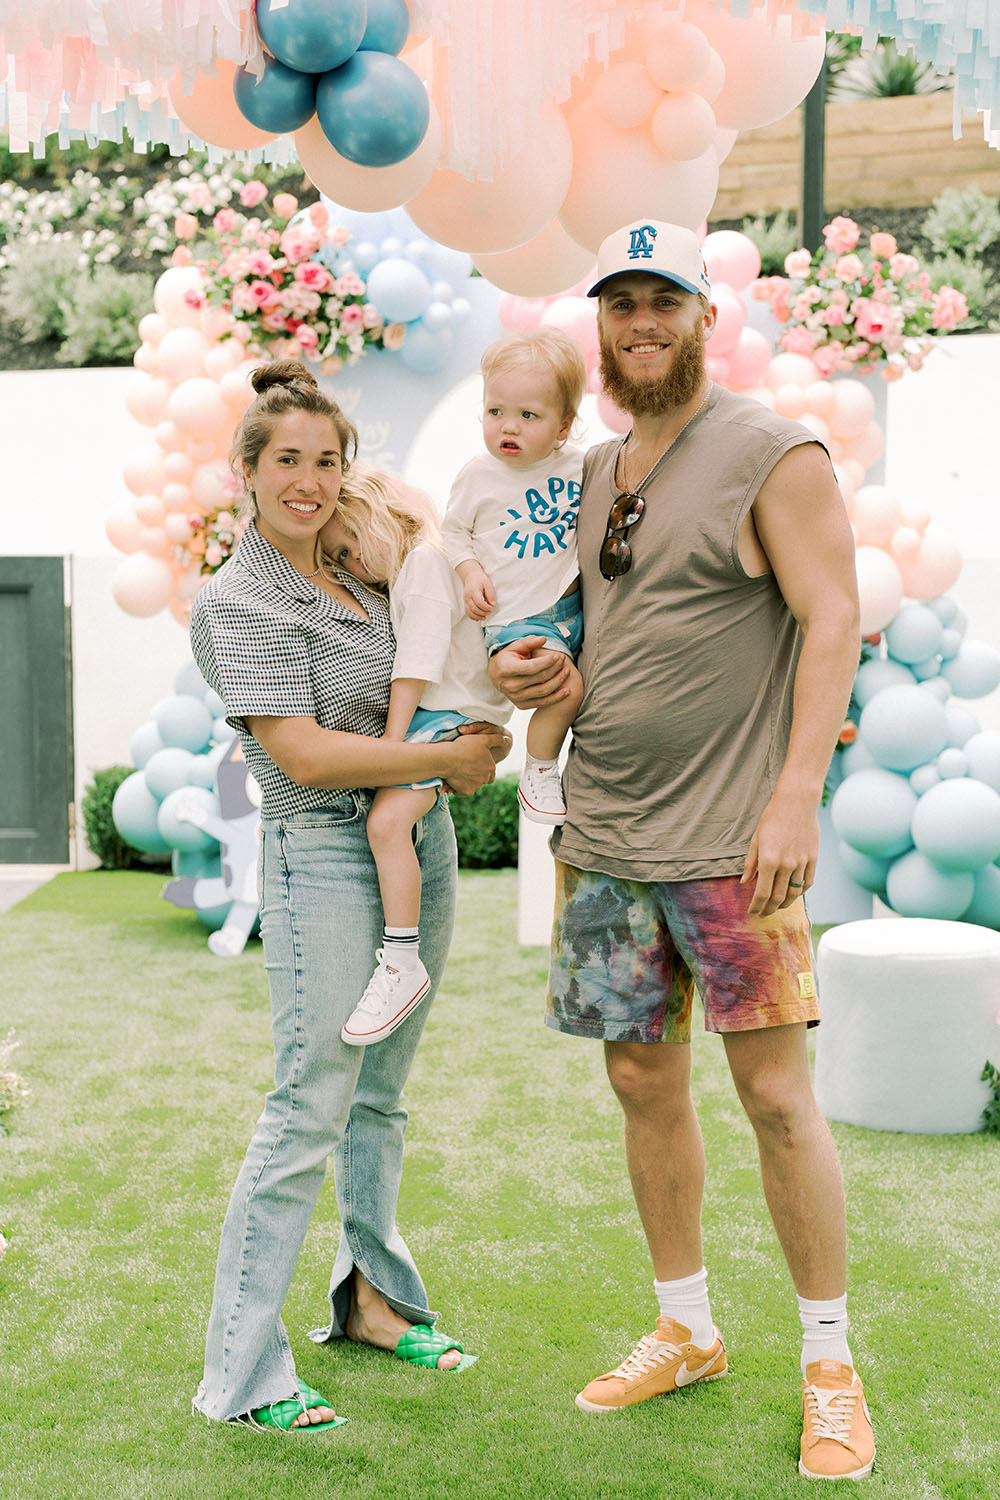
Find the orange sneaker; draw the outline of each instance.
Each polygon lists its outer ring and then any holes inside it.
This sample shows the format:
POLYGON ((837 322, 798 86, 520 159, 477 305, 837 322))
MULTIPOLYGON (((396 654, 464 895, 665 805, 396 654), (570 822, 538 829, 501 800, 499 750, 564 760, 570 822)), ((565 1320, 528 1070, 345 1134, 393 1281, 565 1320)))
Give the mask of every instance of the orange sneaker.
POLYGON ((715 1338, 709 1348, 701 1348, 690 1342, 690 1330, 675 1320, 661 1317, 654 1332, 644 1337, 620 1366, 589 1383, 575 1399, 575 1404, 582 1411, 595 1413, 619 1410, 702 1381, 718 1379, 727 1373, 726 1350, 718 1329, 714 1329, 715 1338))
POLYGON ((820 1360, 808 1364, 803 1385, 803 1432, 800 1451, 799 1474, 812 1479, 860 1479, 870 1474, 875 1454, 873 1430, 860 1379, 851 1366, 836 1360, 820 1360))

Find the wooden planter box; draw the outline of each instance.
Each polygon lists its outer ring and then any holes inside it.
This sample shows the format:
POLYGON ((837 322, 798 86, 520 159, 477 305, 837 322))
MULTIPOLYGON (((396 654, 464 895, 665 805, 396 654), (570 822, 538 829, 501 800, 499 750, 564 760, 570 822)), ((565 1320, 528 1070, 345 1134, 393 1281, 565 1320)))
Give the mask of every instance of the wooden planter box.
MULTIPOLYGON (((826 111, 825 203, 828 214, 865 207, 905 208, 929 205, 946 187, 976 187, 1000 197, 1000 152, 984 143, 982 116, 966 118, 961 139, 953 139, 953 101, 951 92, 830 104, 826 111)), ((799 207, 802 142, 802 110, 798 108, 775 124, 742 133, 720 169, 719 191, 710 217, 715 221, 799 207)))

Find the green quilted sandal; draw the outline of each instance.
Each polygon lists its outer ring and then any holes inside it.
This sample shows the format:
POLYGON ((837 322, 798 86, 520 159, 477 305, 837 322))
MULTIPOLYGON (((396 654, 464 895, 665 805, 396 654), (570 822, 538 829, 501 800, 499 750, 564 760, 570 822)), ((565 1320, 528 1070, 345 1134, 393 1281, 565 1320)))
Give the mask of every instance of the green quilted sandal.
POLYGON ((442 1373, 453 1373, 463 1370, 476 1362, 478 1356, 465 1354, 461 1344, 427 1325, 412 1325, 402 1336, 393 1352, 396 1357, 408 1363, 436 1369, 439 1358, 449 1350, 458 1350, 462 1358, 452 1371, 446 1370, 442 1373))
POLYGON ((253 1410, 243 1421, 256 1428, 269 1428, 285 1433, 319 1433, 331 1430, 347 1423, 347 1417, 336 1416, 333 1420, 305 1425, 293 1426, 296 1418, 311 1407, 331 1405, 318 1391, 298 1380, 299 1399, 292 1398, 253 1410))

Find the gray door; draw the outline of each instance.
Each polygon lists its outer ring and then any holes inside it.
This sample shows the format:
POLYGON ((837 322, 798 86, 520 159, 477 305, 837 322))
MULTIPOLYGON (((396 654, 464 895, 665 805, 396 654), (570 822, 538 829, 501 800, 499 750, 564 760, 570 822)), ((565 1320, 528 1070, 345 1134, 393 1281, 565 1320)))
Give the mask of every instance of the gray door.
POLYGON ((69 617, 64 594, 64 566, 62 557, 0 558, 0 864, 55 864, 69 861, 69 809, 72 798, 72 737, 70 676, 69 617))

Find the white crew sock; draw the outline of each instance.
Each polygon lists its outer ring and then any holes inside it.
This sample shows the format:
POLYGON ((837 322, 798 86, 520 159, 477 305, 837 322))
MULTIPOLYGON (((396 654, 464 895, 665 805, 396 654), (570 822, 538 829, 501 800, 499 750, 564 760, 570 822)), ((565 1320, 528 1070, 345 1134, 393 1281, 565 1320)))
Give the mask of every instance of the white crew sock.
POLYGON ((653 1289, 658 1302, 661 1316, 674 1319, 690 1329, 692 1343, 701 1348, 708 1348, 713 1342, 715 1335, 707 1288, 707 1270, 703 1267, 700 1271, 687 1277, 671 1281, 653 1281, 653 1289))
POLYGON ((823 1359, 838 1360, 853 1367, 853 1360, 847 1341, 848 1321, 845 1295, 828 1301, 818 1301, 798 1297, 798 1308, 803 1331, 801 1367, 804 1378, 808 1363, 823 1359))
POLYGON ((383 928, 382 948, 383 952, 383 960, 392 967, 402 970, 413 968, 419 961, 419 927, 391 927, 386 924, 383 928))
POLYGON ((546 770, 551 768, 556 764, 556 760, 552 758, 544 759, 538 759, 526 751, 524 769, 526 773, 533 769, 546 770))

